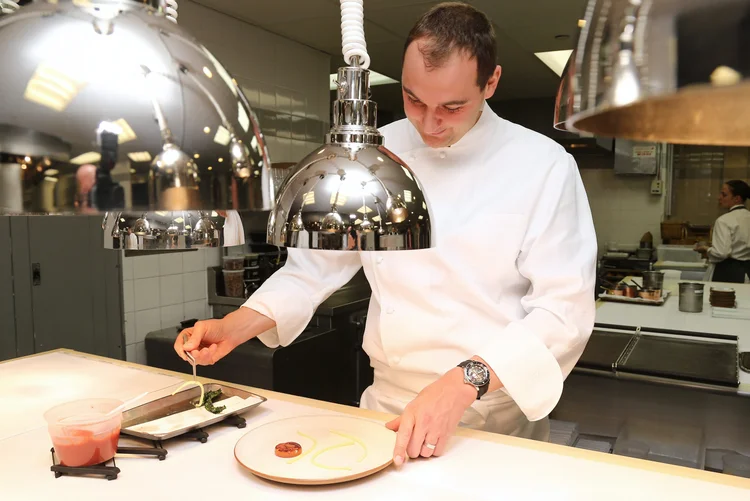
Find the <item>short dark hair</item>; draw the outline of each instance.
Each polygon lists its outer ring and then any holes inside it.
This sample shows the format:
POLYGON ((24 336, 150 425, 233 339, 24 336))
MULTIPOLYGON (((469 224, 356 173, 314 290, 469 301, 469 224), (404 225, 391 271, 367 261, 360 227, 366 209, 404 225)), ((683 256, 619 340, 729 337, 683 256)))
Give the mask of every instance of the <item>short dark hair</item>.
POLYGON ((408 35, 404 48, 404 55, 411 43, 417 40, 426 39, 428 43, 419 49, 429 67, 440 67, 456 49, 465 51, 477 61, 477 85, 483 89, 496 69, 496 42, 494 30, 491 22, 486 15, 472 6, 461 2, 446 2, 437 5, 421 16, 408 35))
POLYGON ((725 182, 729 188, 733 196, 740 196, 743 203, 750 197, 750 187, 745 181, 739 180, 731 180, 725 182))

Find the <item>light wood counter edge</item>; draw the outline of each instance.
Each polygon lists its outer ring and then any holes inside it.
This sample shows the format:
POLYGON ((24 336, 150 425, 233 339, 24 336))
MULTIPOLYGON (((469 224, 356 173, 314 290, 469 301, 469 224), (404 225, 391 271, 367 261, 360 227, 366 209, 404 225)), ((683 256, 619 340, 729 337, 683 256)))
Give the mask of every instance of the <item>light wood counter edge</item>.
MULTIPOLYGON (((750 490, 750 479, 724 474, 615 455, 602 453, 544 442, 464 428, 459 428, 456 434, 459 436, 548 453, 636 469, 750 490)), ((212 379, 199 377, 202 383, 217 382, 242 388, 270 399, 278 400, 385 422, 394 418, 395 416, 380 412, 306 398, 212 379)), ((11 362, 53 353, 63 353, 99 361, 184 379, 190 378, 186 374, 66 349, 57 349, 0 362, 0 365, 11 362)))

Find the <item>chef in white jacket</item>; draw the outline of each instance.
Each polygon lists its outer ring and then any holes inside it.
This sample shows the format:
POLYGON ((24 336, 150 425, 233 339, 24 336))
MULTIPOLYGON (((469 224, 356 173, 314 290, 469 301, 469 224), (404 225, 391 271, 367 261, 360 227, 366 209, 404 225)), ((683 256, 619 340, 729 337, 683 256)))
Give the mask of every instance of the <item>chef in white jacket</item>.
POLYGON ((398 415, 388 426, 398 432, 394 461, 400 465, 406 457, 441 455, 457 425, 545 440, 550 432, 547 417, 560 399, 564 380, 582 353, 593 326, 596 240, 586 195, 574 159, 553 141, 498 117, 485 102, 497 88, 502 68, 496 65, 495 37, 487 16, 466 4, 449 3, 436 6, 418 21, 407 40, 402 75, 404 103, 407 119, 382 128, 386 146, 404 160, 419 177, 430 204, 436 247, 424 250, 379 252, 342 252, 290 249, 287 264, 263 284, 242 308, 220 320, 207 320, 188 330, 188 343, 178 336, 174 348, 184 359, 188 349, 200 364, 212 364, 243 342, 256 336, 268 346, 288 345, 303 331, 320 303, 344 284, 363 266, 372 290, 363 345, 374 369, 374 383, 362 395, 361 406, 398 415))
POLYGON ((723 184, 719 197, 719 205, 728 212, 717 219, 714 225, 711 246, 700 244, 696 245, 695 250, 708 258, 709 264, 705 279, 707 281, 737 283, 744 283, 750 275, 750 213, 745 204, 750 195, 750 188, 747 183, 741 180, 730 180, 723 184))

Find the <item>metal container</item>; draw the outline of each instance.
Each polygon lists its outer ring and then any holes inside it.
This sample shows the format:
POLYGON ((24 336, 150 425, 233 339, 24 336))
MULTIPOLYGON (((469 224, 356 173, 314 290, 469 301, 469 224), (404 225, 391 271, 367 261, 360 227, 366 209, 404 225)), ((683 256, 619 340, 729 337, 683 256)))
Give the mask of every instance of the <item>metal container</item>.
POLYGON ((685 282, 679 284, 679 311, 698 313, 703 311, 704 284, 685 282))
POLYGON ((642 285, 644 289, 662 289, 663 287, 664 273, 656 271, 642 271, 643 281, 642 285))
POLYGON ((657 301, 662 297, 662 289, 644 289, 639 292, 639 296, 643 299, 657 301))
POLYGON ((200 389, 196 387, 181 391, 173 395, 163 397, 126 411, 122 415, 122 433, 151 440, 165 440, 198 429, 206 427, 224 420, 231 416, 242 413, 265 402, 267 398, 236 387, 217 383, 208 383, 203 385, 206 392, 222 389, 222 394, 214 403, 221 403, 221 401, 231 397, 236 396, 246 400, 246 404, 234 410, 215 415, 195 424, 186 424, 177 420, 169 430, 149 432, 138 426, 194 408, 194 401, 200 397, 200 389))

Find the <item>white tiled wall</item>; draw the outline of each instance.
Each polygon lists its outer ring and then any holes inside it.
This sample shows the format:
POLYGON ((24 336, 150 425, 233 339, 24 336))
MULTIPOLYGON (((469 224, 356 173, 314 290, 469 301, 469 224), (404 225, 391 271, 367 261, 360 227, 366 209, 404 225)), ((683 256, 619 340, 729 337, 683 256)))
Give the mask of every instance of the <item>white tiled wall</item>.
POLYGON ((265 133, 270 157, 273 163, 297 162, 322 143, 330 114, 330 97, 329 84, 330 56, 326 54, 192 2, 181 1, 179 11, 179 24, 196 36, 226 67, 239 84, 259 117, 261 128, 265 133))
POLYGON ((212 316, 211 308, 207 302, 207 277, 206 268, 221 265, 221 249, 216 248, 168 254, 128 257, 123 257, 124 328, 126 340, 126 360, 146 364, 145 337, 150 332, 179 325, 180 321, 192 318, 204 319, 212 316))
POLYGON ((652 176, 630 176, 616 175, 611 167, 605 169, 581 169, 580 173, 587 192, 597 235, 600 255, 606 251, 608 242, 631 244, 637 244, 645 232, 651 232, 655 243, 660 241, 660 226, 664 211, 664 197, 650 194, 652 176))

